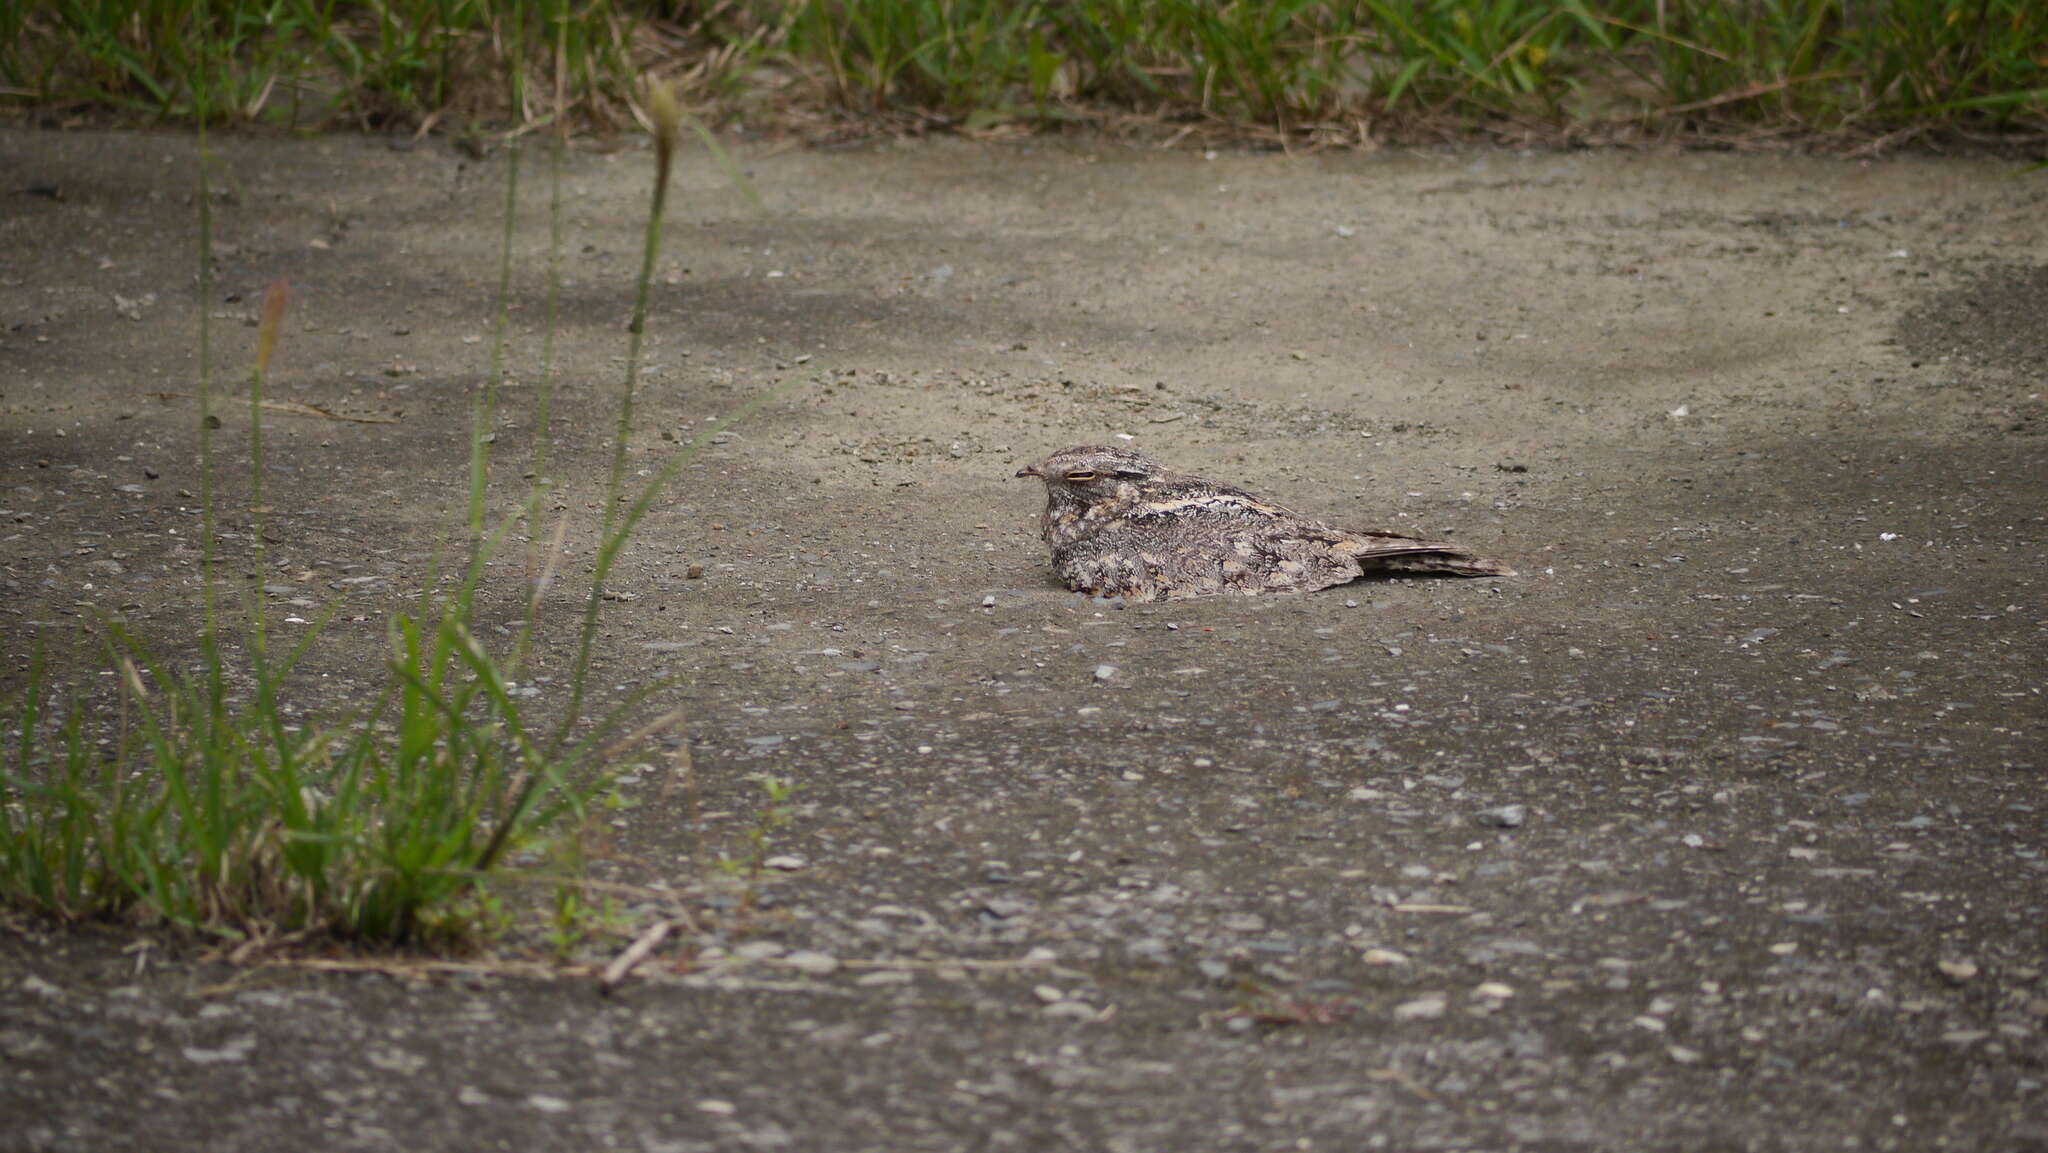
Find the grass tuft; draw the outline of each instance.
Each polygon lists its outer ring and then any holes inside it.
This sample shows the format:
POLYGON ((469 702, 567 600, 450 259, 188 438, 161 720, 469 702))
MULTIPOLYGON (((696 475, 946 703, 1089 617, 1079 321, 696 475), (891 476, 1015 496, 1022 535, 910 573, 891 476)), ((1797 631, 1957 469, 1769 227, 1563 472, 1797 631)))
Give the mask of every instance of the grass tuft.
POLYGON ((820 75, 830 97, 849 109, 932 107, 973 121, 998 112, 1045 121, 1077 107, 1125 107, 1175 117, 1304 128, 1378 116, 1501 118, 1567 124, 1624 121, 1656 125, 1728 120, 1834 130, 1940 120, 1962 127, 2042 127, 2048 120, 2048 8, 2030 0, 1989 0, 1966 6, 1942 0, 1892 0, 1853 6, 1832 0, 1447 0, 1065 0, 794 0, 753 5, 764 19, 785 12, 774 48, 790 65, 820 75))
POLYGON ((775 90, 782 112, 817 106, 903 124, 903 113, 969 130, 1134 116, 1329 137, 1357 131, 1359 123, 1500 123, 1563 129, 1629 125, 1681 131, 1738 125, 1828 133, 1919 133, 1937 128, 2018 133, 2048 128, 2048 7, 2035 0, 1875 0, 1222 0, 729 0, 715 4, 654 4, 645 0, 58 0, 0 0, 0 96, 36 106, 88 106, 167 119, 194 119, 210 85, 216 114, 243 123, 447 126, 466 132, 569 118, 608 128, 627 122, 641 69, 678 77, 709 116, 754 109, 779 75, 796 74, 812 83, 775 90), (527 74, 552 77, 555 101, 538 107, 527 74))
MULTIPOLYGON (((449 594, 429 579, 418 610, 392 617, 381 688, 332 719, 300 722, 292 675, 319 637, 324 619, 281 659, 267 648, 261 587, 249 590, 237 647, 214 611, 211 486, 208 507, 207 626, 189 667, 163 661, 116 623, 108 623, 106 656, 116 674, 111 711, 97 701, 49 702, 40 650, 17 710, 13 755, 0 764, 0 900, 69 920, 100 918, 166 923, 209 935, 255 941, 314 933, 380 944, 444 943, 481 937, 499 921, 485 882, 519 851, 537 846, 558 862, 576 862, 580 819, 608 792, 614 757, 680 721, 674 712, 607 745, 649 689, 588 724, 581 717, 604 579, 656 496, 721 425, 678 451, 635 493, 624 492, 623 471, 652 269, 656 261, 681 112, 658 88, 651 105, 658 134, 655 179, 604 524, 566 713, 543 720, 528 716, 514 685, 538 605, 540 580, 510 661, 487 650, 471 627, 484 564, 520 524, 535 532, 546 481, 538 476, 526 499, 487 531, 484 499, 502 348, 494 349, 492 377, 471 415, 468 572, 449 594)), ((281 281, 266 296, 249 388, 251 473, 247 488, 258 574, 262 565, 263 383, 281 333, 287 293, 281 281)), ((201 159, 201 264, 207 265, 207 168, 201 159)), ((210 406, 202 400, 202 469, 211 478, 210 406)), ((500 345, 509 275, 500 275, 500 345)), ((743 418, 773 393, 744 406, 726 424, 743 418)))
POLYGON ((626 123, 642 70, 679 78, 707 115, 759 110, 764 92, 783 113, 827 106, 847 117, 948 124, 969 130, 1131 116, 1331 138, 1361 125, 1509 123, 1564 131, 1622 125, 1681 131, 1740 126, 1841 133, 2038 132, 2048 124, 2048 7, 2037 0, 1743 0, 870 0, 737 0, 705 5, 622 0, 319 0, 0 0, 0 97, 44 108, 81 106, 188 121, 206 104, 229 121, 271 123, 515 129, 567 118, 606 128, 626 123), (812 83, 777 86, 790 72, 812 83))
POLYGON ((594 787, 572 782, 573 764, 561 760, 544 768, 556 787, 517 805, 513 784, 533 759, 521 717, 493 664, 454 610, 426 629, 405 615, 393 622, 391 676, 380 698, 361 715, 328 725, 290 723, 281 689, 291 665, 250 668, 253 693, 239 694, 216 639, 203 640, 197 671, 168 668, 116 626, 109 651, 119 671, 122 725, 110 746, 89 738, 89 709, 74 704, 54 726, 46 726, 40 663, 32 674, 0 828, 0 898, 66 919, 120 919, 169 924, 221 937, 258 940, 311 931, 374 942, 454 941, 476 926, 475 879, 490 866, 485 851, 510 828, 522 844, 589 799, 594 787))
POLYGON ((603 126, 623 124, 621 95, 631 88, 637 18, 627 6, 571 0, 390 0, 378 3, 301 0, 0 0, 0 88, 38 106, 90 106, 167 120, 197 120, 202 113, 230 123, 264 123, 293 128, 344 122, 363 128, 426 127, 452 115, 458 127, 479 119, 526 125, 548 116, 580 114, 603 126), (527 86, 504 79, 555 72, 565 103, 544 111, 526 104, 527 86), (553 29, 553 36, 529 38, 528 28, 553 29))

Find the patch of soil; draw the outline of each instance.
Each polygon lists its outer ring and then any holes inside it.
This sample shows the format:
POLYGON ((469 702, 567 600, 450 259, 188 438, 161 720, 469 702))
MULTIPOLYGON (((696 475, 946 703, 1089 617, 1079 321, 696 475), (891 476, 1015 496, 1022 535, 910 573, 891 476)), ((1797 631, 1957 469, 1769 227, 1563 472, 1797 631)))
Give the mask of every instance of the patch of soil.
MULTIPOLYGON (((245 967, 17 922, 0 931, 0 1144, 25 1149, 542 1148, 680 1150, 2045 1149, 2044 813, 2047 475, 2015 415, 2038 400, 2016 309, 1958 322, 1956 347, 2008 349, 1996 365, 1927 358, 1908 316, 1940 314, 1940 270, 2048 253, 2042 186, 1976 161, 1427 152, 1315 157, 1162 154, 1073 142, 928 142, 836 152, 743 152, 770 208, 759 215, 699 157, 679 179, 629 460, 636 474, 767 386, 800 383, 687 466, 613 579, 597 685, 607 699, 670 676, 651 708, 687 707, 689 735, 632 763, 596 872, 670 895, 628 902, 622 933, 680 908, 679 930, 609 999, 593 976, 626 942, 600 934, 550 977, 496 969, 245 967), (1057 447, 1123 438, 1178 467, 1249 486, 1316 517, 1461 540, 1522 570, 1510 582, 1379 581, 1298 597, 1118 607, 1058 589, 1034 526, 1041 495, 1011 473, 1057 447), (801 786, 758 877, 713 868, 763 824, 761 773, 801 786)), ((304 673, 310 703, 357 698, 384 651, 386 615, 414 604, 460 507, 468 412, 488 365, 502 164, 348 139, 220 142, 216 296, 195 295, 191 142, 175 136, 0 134, 0 167, 68 196, 12 202, 0 225, 0 640, 16 687, 34 634, 52 643, 65 687, 93 689, 100 613, 177 655, 198 619, 194 315, 212 316, 220 365, 246 364, 261 285, 283 274, 297 289, 272 395, 390 424, 268 413, 268 572, 255 573, 239 486, 247 408, 221 405, 223 571, 263 586, 279 620, 341 606, 304 673)), ((599 513, 648 161, 635 153, 571 158, 553 426, 561 557, 511 549, 492 573, 482 636, 508 644, 528 569, 561 574, 539 617, 533 708, 559 706, 599 513)), ((511 508, 537 411, 547 217, 532 174, 521 213, 496 507, 511 508)))
POLYGON ((2022 374, 2037 380, 2048 379, 2048 291, 2048 263, 2034 264, 2000 264, 1974 272, 1962 283, 1906 313, 1899 329, 1908 349, 1916 356, 1931 358, 1952 357, 1984 366, 2022 374))

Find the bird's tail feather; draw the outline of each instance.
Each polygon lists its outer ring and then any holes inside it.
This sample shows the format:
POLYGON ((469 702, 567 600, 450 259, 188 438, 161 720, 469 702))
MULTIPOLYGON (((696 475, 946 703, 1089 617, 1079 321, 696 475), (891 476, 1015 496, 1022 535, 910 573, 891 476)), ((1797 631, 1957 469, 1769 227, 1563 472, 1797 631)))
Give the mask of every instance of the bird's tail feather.
POLYGON ((1363 536, 1337 543, 1336 548, 1357 558, 1365 572, 1423 573, 1465 577, 1507 577, 1517 575, 1516 570, 1505 563, 1445 542, 1424 541, 1388 536, 1363 536))

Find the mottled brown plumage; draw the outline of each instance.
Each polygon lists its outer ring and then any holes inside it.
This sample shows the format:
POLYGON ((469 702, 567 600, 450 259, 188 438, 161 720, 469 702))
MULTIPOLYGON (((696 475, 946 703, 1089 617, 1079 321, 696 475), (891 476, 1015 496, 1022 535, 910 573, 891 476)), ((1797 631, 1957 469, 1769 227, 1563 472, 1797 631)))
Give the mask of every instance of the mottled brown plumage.
POLYGON ((1511 567, 1448 543, 1418 540, 1391 533, 1341 529, 1309 519, 1238 488, 1172 472, 1142 454, 1127 449, 1089 446, 1068 449, 1016 472, 1019 477, 1038 477, 1047 484, 1048 502, 1042 522, 1043 537, 1051 547, 1055 570, 1069 588, 1097 595, 1148 601, 1221 593, 1305 592, 1349 582, 1369 573, 1413 573, 1464 576, 1512 576, 1511 567))

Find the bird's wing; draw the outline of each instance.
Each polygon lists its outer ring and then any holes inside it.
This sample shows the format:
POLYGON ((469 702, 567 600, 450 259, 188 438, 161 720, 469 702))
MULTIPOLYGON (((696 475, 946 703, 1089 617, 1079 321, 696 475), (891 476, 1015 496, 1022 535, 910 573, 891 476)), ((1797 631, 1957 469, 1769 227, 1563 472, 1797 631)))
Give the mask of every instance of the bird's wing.
POLYGON ((1417 539, 1392 532, 1344 529, 1306 518, 1245 491, 1205 484, 1180 491, 1156 492, 1131 514, 1136 528, 1173 526, 1196 538, 1208 537, 1245 562, 1260 557, 1310 588, 1354 579, 1363 571, 1413 572, 1465 576, 1516 576, 1512 566, 1448 542, 1417 539))
POLYGON ((1250 524, 1300 520, 1291 510, 1243 490, 1192 478, 1160 481, 1149 486, 1130 507, 1119 511, 1132 520, 1162 520, 1188 523, 1230 520, 1250 524))

